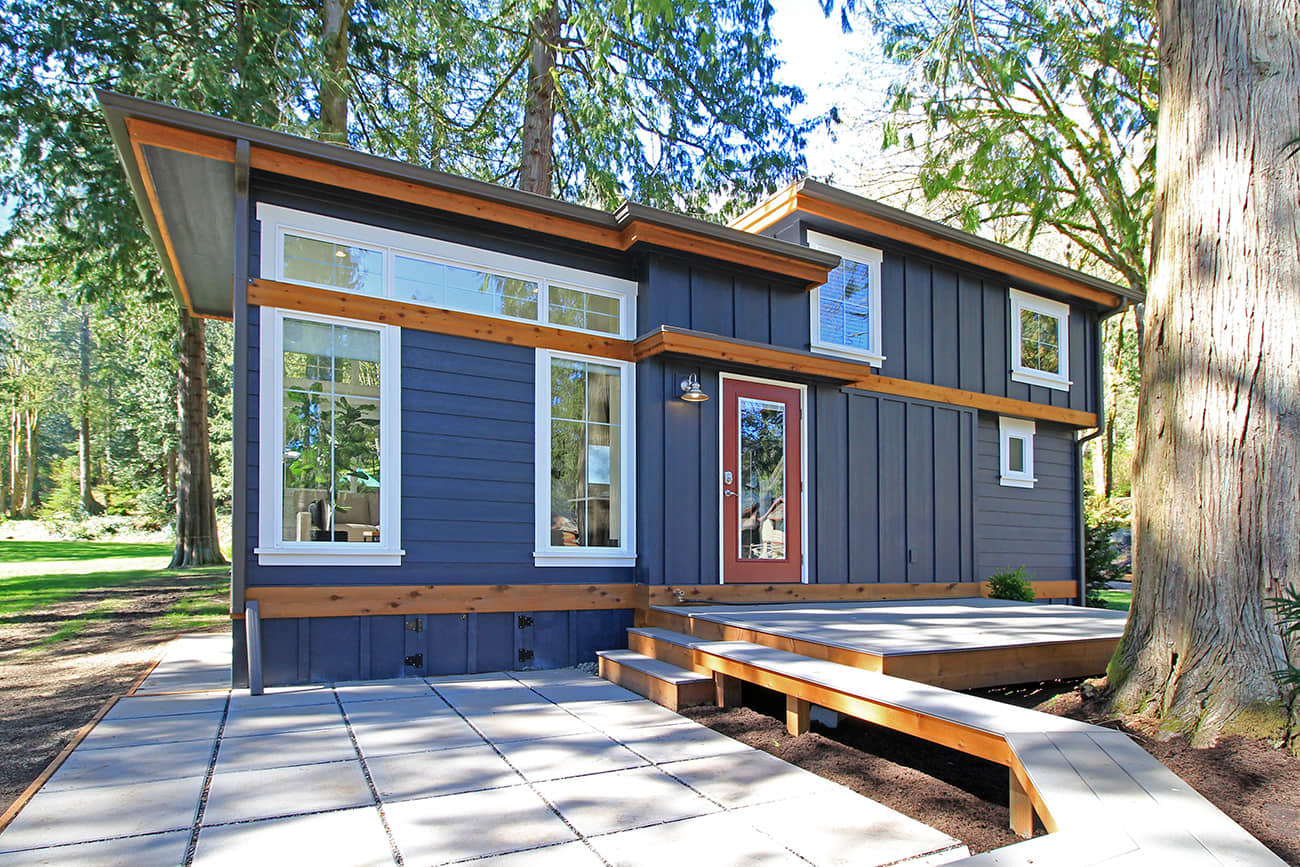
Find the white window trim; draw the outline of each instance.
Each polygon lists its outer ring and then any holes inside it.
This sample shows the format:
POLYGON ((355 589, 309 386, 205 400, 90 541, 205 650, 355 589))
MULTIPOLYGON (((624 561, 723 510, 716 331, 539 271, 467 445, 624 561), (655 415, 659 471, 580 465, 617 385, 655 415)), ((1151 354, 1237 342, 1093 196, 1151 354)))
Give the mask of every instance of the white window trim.
MULTIPOLYGON (((283 240, 286 232, 323 241, 375 250, 383 254, 382 297, 391 299, 394 295, 394 257, 400 255, 455 266, 485 270, 498 274, 538 283, 538 318, 534 320, 497 314, 474 314, 535 325, 539 324, 576 332, 631 340, 636 337, 636 298, 639 285, 634 281, 432 238, 259 202, 256 215, 261 224, 261 273, 270 279, 340 292, 339 287, 285 279, 283 271, 283 240), (620 299, 620 325, 618 334, 549 322, 549 286, 553 283, 562 287, 620 299)), ((423 302, 402 300, 406 303, 434 307, 423 302)))
POLYGON ((1030 420, 1004 417, 999 417, 1000 486, 1032 488, 1037 480, 1034 476, 1034 438, 1036 430, 1036 423, 1030 420), (1013 472, 1010 468, 1010 452, 1009 441, 1013 438, 1021 438, 1024 442, 1024 472, 1013 472))
POLYGON ((635 512, 636 446, 635 429, 635 363, 544 349, 537 349, 535 383, 535 540, 534 563, 540 567, 630 567, 636 564, 635 512), (596 363, 621 370, 620 445, 622 453, 620 526, 623 530, 623 545, 619 548, 578 548, 553 546, 550 541, 551 508, 550 497, 551 461, 551 360, 557 358, 596 363))
POLYGON ((260 347, 259 444, 259 540, 254 552, 260 565, 362 566, 399 566, 405 553, 401 546, 401 441, 400 409, 401 333, 400 327, 264 307, 259 322, 260 347), (382 479, 380 496, 381 542, 302 542, 282 540, 283 476, 281 469, 284 430, 283 411, 283 321, 288 318, 376 330, 380 333, 381 373, 380 402, 380 455, 382 479))
POLYGON ((1010 326, 1011 338, 1010 349, 1012 364, 1010 375, 1013 381, 1046 387, 1067 392, 1073 383, 1069 380, 1069 318, 1070 310, 1069 305, 1010 288, 1010 326), (1055 375, 1024 366, 1022 362, 1021 310, 1027 310, 1056 318, 1058 322, 1060 373, 1055 375))
POLYGON ((826 342, 821 339, 820 316, 820 286, 810 292, 811 333, 810 348, 815 353, 833 355, 867 363, 879 368, 885 359, 882 352, 880 315, 881 307, 881 289, 880 280, 883 255, 881 250, 810 230, 807 234, 809 247, 836 254, 844 258, 867 265, 869 269, 871 288, 869 303, 870 329, 870 350, 826 342))

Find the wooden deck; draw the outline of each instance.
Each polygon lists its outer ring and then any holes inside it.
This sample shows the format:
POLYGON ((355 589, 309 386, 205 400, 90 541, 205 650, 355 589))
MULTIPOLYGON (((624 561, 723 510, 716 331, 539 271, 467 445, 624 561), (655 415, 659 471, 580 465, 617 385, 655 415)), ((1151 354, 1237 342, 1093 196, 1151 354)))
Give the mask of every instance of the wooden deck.
POLYGON ((973 598, 888 602, 829 602, 755 605, 699 605, 655 606, 637 611, 637 626, 667 629, 708 641, 744 641, 955 690, 1102 674, 1122 634, 1127 613, 1118 611, 973 598))

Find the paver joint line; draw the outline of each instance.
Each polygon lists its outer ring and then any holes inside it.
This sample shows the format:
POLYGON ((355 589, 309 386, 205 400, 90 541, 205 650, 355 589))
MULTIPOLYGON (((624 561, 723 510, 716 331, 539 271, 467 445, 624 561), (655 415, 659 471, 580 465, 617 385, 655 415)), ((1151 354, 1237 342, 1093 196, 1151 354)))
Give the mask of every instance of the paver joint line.
POLYGON ((190 867, 193 861, 203 817, 227 718, 229 714, 230 699, 227 695, 206 771, 187 846, 183 863, 184 867, 190 867))
POLYGON ((358 760, 363 775, 372 797, 388 842, 395 864, 404 866, 404 860, 386 816, 383 809, 384 805, 371 775, 368 765, 353 731, 346 709, 336 690, 332 690, 334 697, 358 760))

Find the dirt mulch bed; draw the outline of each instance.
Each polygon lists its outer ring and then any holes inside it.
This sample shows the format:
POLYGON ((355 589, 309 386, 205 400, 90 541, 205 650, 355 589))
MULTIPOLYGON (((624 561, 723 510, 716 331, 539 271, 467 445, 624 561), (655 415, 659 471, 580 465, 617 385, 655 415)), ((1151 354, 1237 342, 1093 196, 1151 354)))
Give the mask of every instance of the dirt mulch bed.
MULTIPOLYGON (((811 733, 792 738, 784 728, 784 697, 746 683, 743 708, 698 707, 682 713, 707 726, 848 787, 876 801, 963 841, 974 854, 1007 845, 1019 840, 1009 829, 1007 769, 897 732, 846 718, 833 730, 814 722, 811 733)), ((1223 739, 1211 749, 1194 749, 1182 736, 1158 741, 1136 721, 1126 723, 1104 716, 1098 699, 1085 699, 1081 682, 1071 681, 978 692, 983 696, 1125 731, 1145 749, 1291 865, 1300 865, 1300 761, 1286 750, 1236 737, 1223 739)))
POLYGON ((144 585, 104 588, 37 611, 0 619, 0 765, 0 813, 7 808, 109 698, 124 693, 161 653, 162 645, 183 633, 200 632, 191 626, 178 629, 154 628, 161 617, 182 599, 193 597, 195 581, 211 581, 211 576, 188 579, 178 575, 144 585), (79 629, 68 638, 42 645, 61 629, 84 620, 79 629))

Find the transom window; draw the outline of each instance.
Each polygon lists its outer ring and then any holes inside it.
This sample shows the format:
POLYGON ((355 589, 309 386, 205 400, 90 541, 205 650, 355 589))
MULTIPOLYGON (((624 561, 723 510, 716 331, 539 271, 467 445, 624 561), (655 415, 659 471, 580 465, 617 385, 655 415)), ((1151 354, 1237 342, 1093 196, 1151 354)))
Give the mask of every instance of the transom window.
POLYGON ((1069 310, 1068 305, 1015 290, 1009 290, 1011 305, 1011 348, 1012 360, 1011 377, 1015 381, 1067 391, 1071 384, 1068 377, 1068 332, 1069 310))
POLYGON ((259 562, 307 564, 400 563, 399 529, 398 378, 399 328, 265 309, 261 320, 261 421, 259 562))
POLYGON ((538 349, 537 360, 536 565, 633 565, 635 560, 632 484, 632 365, 538 349))
POLYGON ((1000 448, 1000 485, 1005 486, 1032 488, 1037 480, 1034 476, 1034 437, 1036 430, 1035 422, 1023 419, 999 417, 1000 448))
POLYGON ((537 323, 631 339, 635 336, 635 308, 636 282, 468 246, 260 203, 257 210, 262 232, 262 274, 278 280, 488 316, 537 323))
POLYGON ((808 232, 808 246, 841 255, 841 263, 830 273, 826 283, 811 292, 811 348, 815 351, 846 356, 878 366, 884 361, 880 333, 880 276, 882 257, 880 250, 815 232, 808 232))

